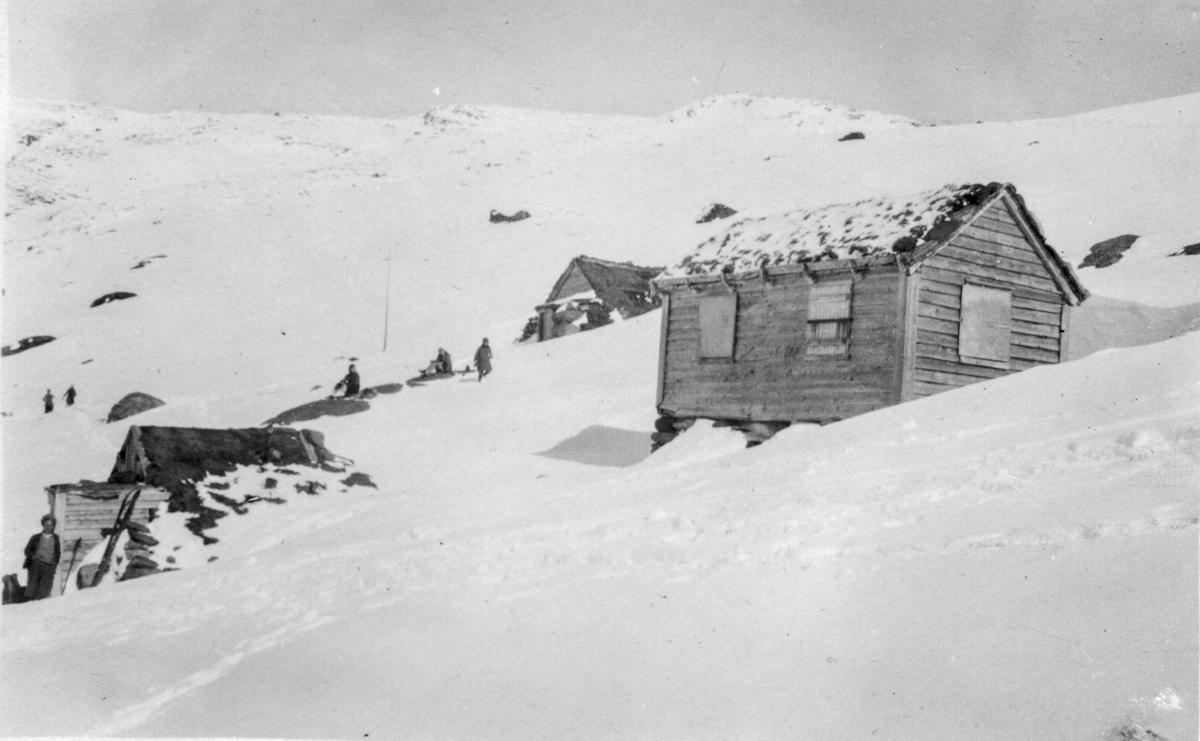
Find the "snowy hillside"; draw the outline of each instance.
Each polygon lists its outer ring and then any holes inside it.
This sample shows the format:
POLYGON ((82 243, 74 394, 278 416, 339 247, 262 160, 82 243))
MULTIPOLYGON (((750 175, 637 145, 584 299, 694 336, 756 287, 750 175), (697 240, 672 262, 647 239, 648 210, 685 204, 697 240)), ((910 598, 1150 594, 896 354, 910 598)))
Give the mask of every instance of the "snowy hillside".
MULTIPOLYGON (((405 381, 445 346, 461 368, 484 335, 497 351, 493 376, 445 379, 372 399, 366 412, 305 422, 379 485, 258 504, 223 519, 186 569, 0 611, 0 735, 251 736, 364 738, 662 737, 1119 738, 1194 738, 1197 724, 1197 465, 1200 461, 1200 333, 1200 257, 1170 255, 1200 241, 1198 95, 1056 120, 944 127, 802 101, 715 98, 659 119, 607 118, 455 105, 408 121, 286 116, 148 115, 62 103, 21 102, 9 113, 2 344, 44 334, 55 341, 3 358, 3 573, 19 571, 21 547, 45 509, 46 484, 106 477, 129 424, 248 427, 327 393, 353 357, 367 386, 405 381), (705 203, 765 214, 970 182, 1013 182, 1057 249, 1077 266, 1093 243, 1127 232, 1141 237, 1116 265, 1078 271, 1093 297, 1076 318, 1076 362, 1026 372, 821 428, 796 426, 751 450, 737 434, 699 424, 651 457, 659 313, 542 344, 511 343, 574 255, 670 265, 728 225, 693 223, 705 203), (102 423, 113 402, 137 390, 167 403, 120 424, 102 423), (79 389, 77 406, 41 414, 42 393, 79 389), (522 222, 491 224, 490 210, 531 212, 522 222), (35 705, 49 690, 67 711, 46 716, 35 705), (93 300, 120 290, 136 296, 91 307, 93 300)), ((248 475, 230 485, 257 490, 262 481, 248 475)))

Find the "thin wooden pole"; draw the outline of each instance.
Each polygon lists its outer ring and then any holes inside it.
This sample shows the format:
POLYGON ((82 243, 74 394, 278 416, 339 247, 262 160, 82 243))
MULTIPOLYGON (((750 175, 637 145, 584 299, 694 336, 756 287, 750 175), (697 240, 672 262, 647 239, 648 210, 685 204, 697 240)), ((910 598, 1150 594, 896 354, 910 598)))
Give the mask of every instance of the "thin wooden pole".
POLYGON ((390 296, 390 281, 392 246, 389 244, 389 251, 387 261, 387 272, 385 298, 385 309, 383 339, 383 352, 386 353, 388 336, 390 296))

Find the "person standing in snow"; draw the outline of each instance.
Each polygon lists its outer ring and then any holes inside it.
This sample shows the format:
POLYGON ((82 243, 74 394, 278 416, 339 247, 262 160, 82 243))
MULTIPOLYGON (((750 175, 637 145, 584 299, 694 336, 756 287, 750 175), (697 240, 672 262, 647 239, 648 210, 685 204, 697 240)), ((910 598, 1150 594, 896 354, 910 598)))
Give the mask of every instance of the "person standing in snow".
POLYGON ((72 384, 65 393, 65 400, 67 406, 73 406, 74 401, 76 396, 76 392, 72 384))
POLYGON ((28 571, 27 585, 25 591, 26 601, 43 599, 50 596, 58 564, 61 558, 61 544, 58 535, 54 533, 57 519, 48 514, 41 518, 42 532, 32 536, 25 548, 24 568, 28 571))
POLYGON ((44 406, 44 413, 51 413, 54 408, 54 397, 48 388, 44 397, 43 396, 44 406))
POLYGON ((344 387, 344 393, 343 398, 351 398, 357 396, 360 390, 360 378, 354 364, 350 364, 347 374, 341 382, 344 387))
POLYGON ((481 382, 483 377, 489 374, 492 370, 491 362, 492 352, 490 348, 488 339, 484 337, 481 345, 477 350, 474 356, 474 360, 479 374, 479 381, 481 382))

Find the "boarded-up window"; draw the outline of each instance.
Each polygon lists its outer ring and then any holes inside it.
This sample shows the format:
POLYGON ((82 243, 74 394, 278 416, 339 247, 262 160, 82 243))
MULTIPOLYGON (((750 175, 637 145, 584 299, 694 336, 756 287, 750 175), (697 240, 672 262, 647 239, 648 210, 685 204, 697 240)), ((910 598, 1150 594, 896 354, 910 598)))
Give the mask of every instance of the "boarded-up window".
POLYGON ((851 320, 851 302, 852 282, 847 280, 817 282, 810 287, 808 308, 806 346, 806 355, 831 356, 848 355, 851 320))
POLYGON ((737 301, 736 294, 704 296, 699 299, 700 358, 733 358, 734 335, 737 301))
POLYGON ((962 286, 959 332, 959 354, 962 362, 1007 369, 1010 355, 1011 309, 1011 291, 967 283, 962 286))

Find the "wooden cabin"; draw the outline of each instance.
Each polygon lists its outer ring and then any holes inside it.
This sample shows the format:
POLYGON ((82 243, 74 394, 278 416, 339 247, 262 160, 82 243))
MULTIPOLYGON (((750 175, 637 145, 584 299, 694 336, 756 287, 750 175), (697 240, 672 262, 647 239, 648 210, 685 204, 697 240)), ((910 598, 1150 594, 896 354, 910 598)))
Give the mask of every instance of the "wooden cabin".
POLYGON ((628 262, 618 263, 580 255, 574 258, 555 284, 546 301, 537 307, 537 340, 542 341, 596 327, 608 323, 612 311, 617 311, 622 319, 635 317, 658 307, 660 303, 651 286, 651 280, 663 271, 663 267, 641 267, 628 262))
POLYGON ((158 506, 169 499, 170 493, 163 489, 138 485, 83 482, 72 484, 57 484, 46 487, 50 514, 57 519, 56 531, 60 538, 62 553, 51 596, 59 596, 70 571, 77 570, 81 561, 93 547, 105 540, 107 536, 103 531, 113 527, 122 502, 136 491, 141 491, 136 503, 130 514, 130 520, 144 524, 149 522, 155 517, 158 506))
POLYGON ((883 198, 765 217, 743 217, 653 281, 664 302, 656 404, 665 421, 705 418, 755 424, 772 431, 793 422, 827 423, 1065 358, 1070 310, 1089 296, 1072 269, 1046 242, 1037 222, 1012 184, 952 185, 902 198, 883 198))

